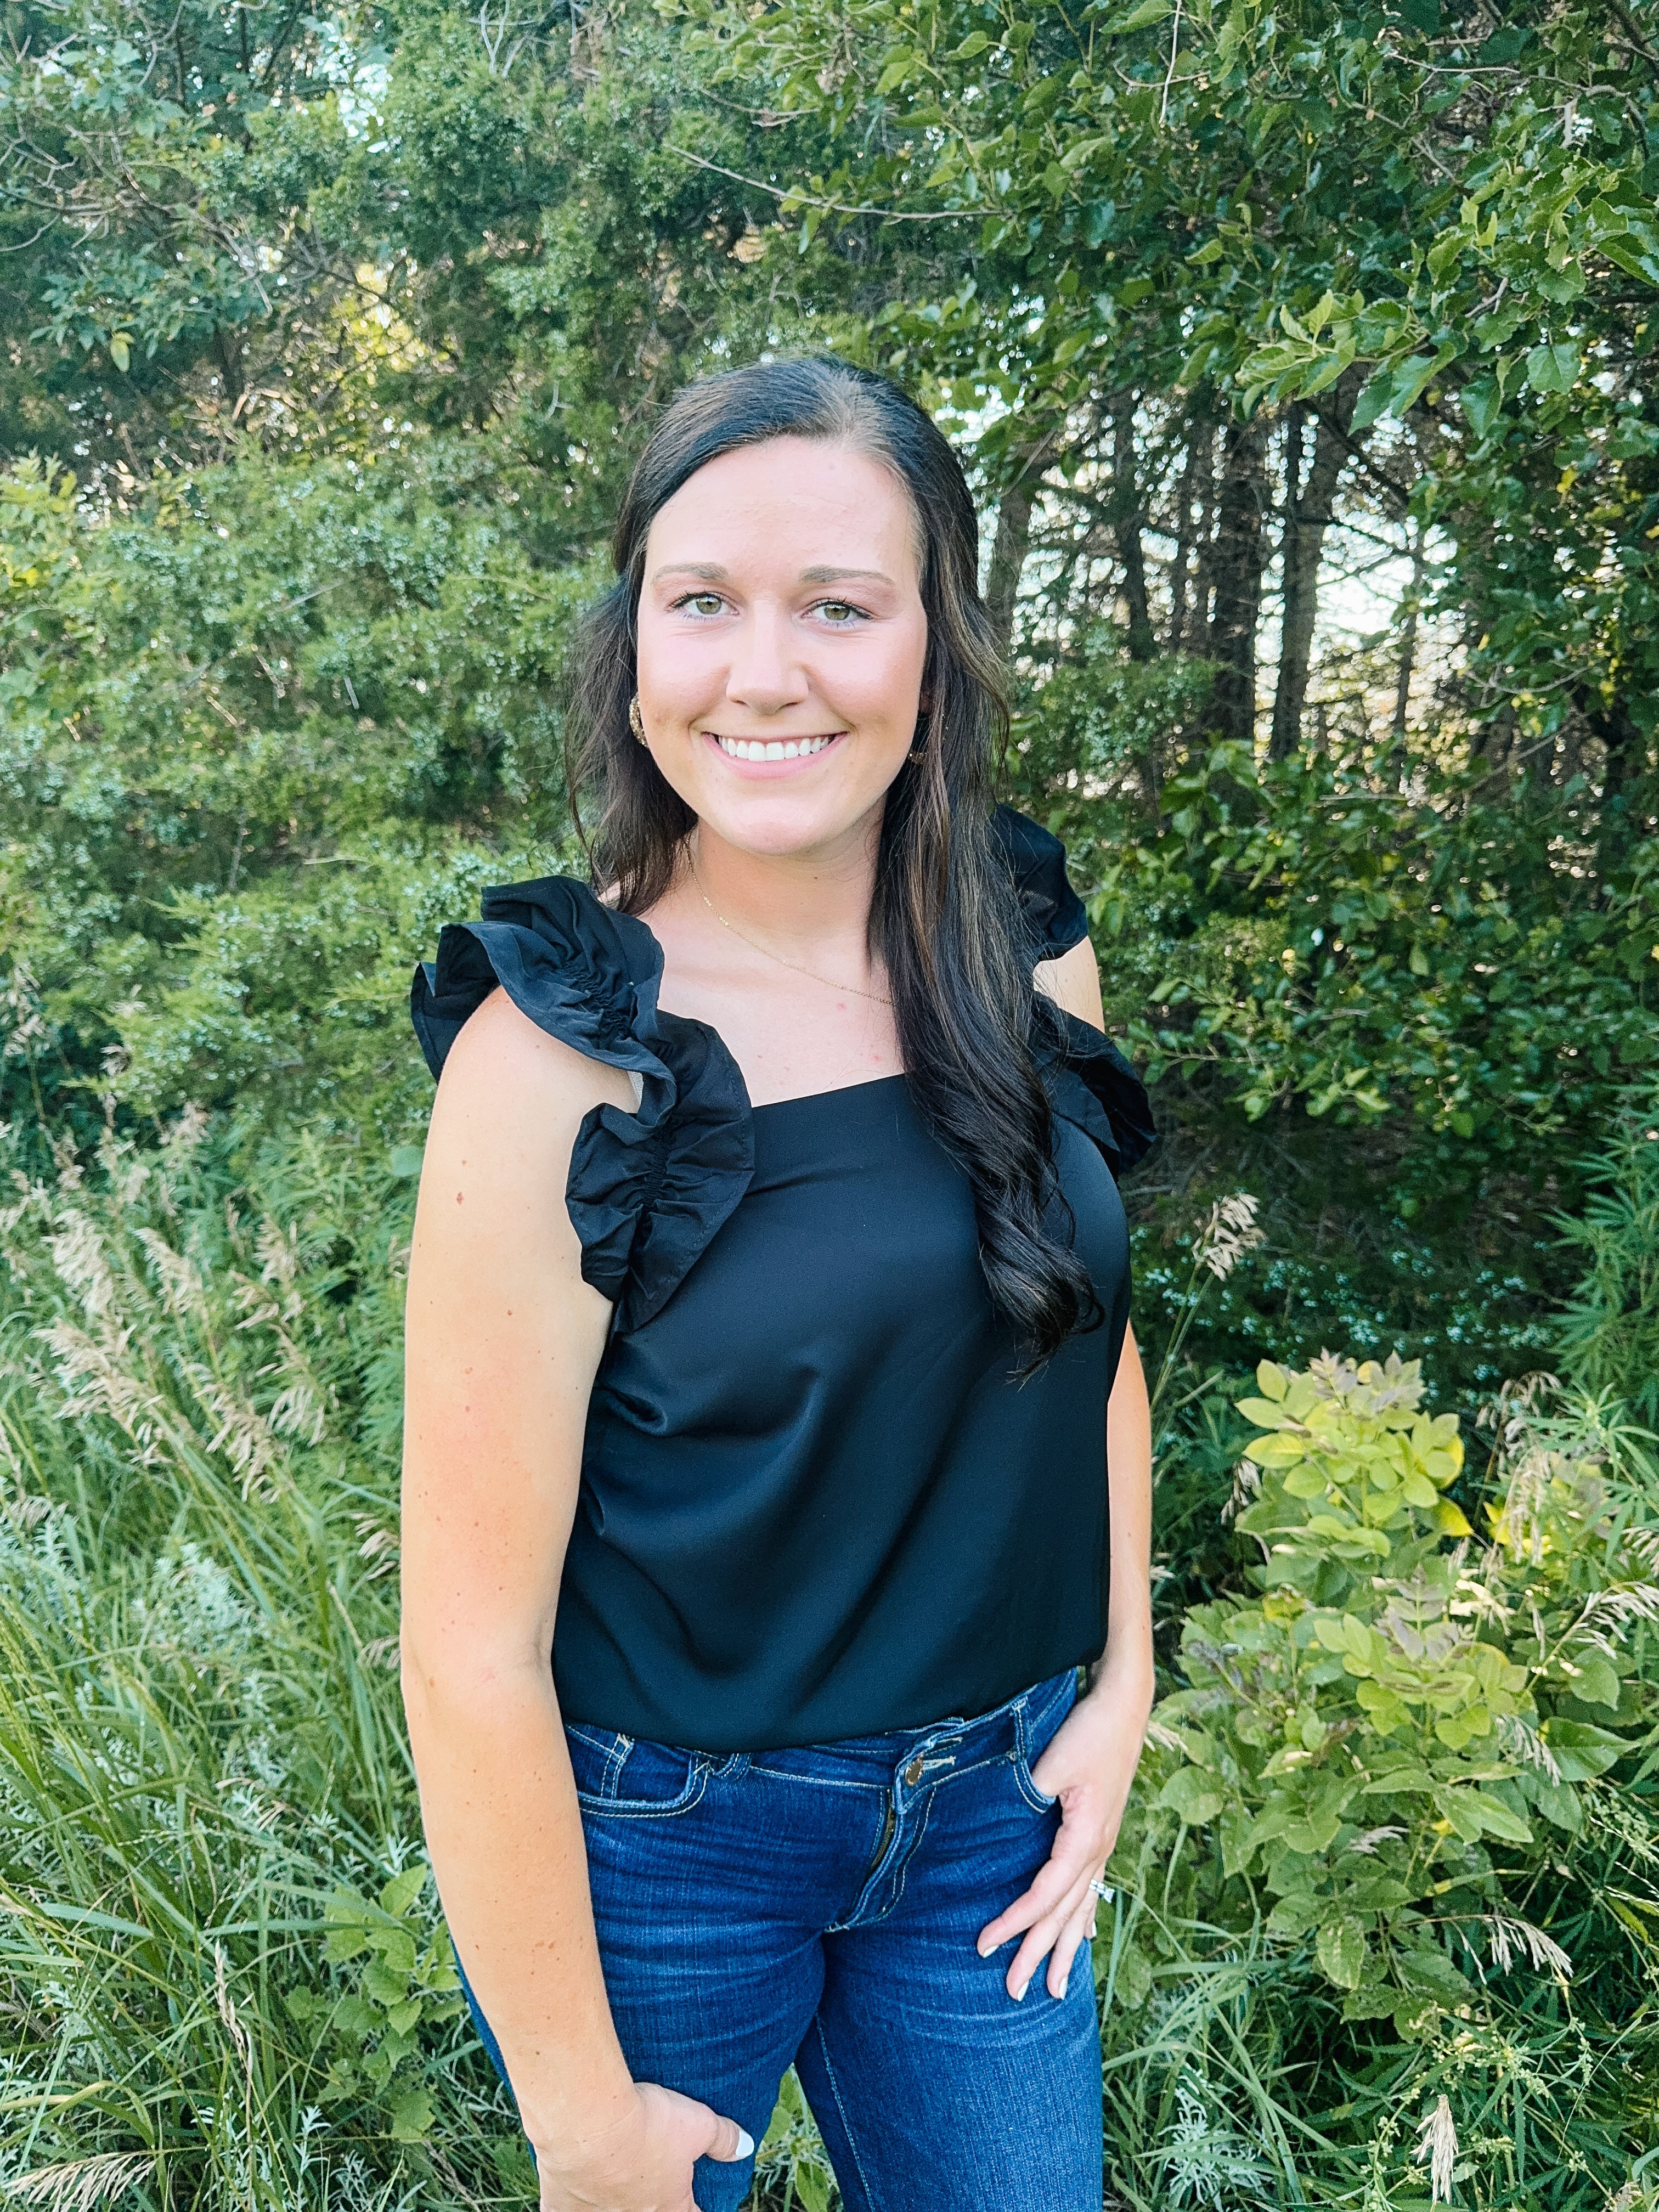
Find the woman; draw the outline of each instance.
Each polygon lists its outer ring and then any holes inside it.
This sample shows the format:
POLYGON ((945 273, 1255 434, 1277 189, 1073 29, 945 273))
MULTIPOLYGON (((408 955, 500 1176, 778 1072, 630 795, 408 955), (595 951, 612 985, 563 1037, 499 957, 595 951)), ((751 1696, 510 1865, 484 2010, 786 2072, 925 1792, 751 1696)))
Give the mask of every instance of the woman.
POLYGON ((1102 2178, 1099 2047, 1087 1940, 1151 1700, 1146 1394, 1127 1321, 1127 1235, 1111 1171, 1149 1142, 1143 1091, 1103 1037, 1095 962, 1057 843, 988 799, 1002 693, 976 582, 977 524, 959 465, 927 416, 880 378, 819 360, 738 370, 682 392, 644 453, 618 520, 617 583, 586 638, 573 788, 600 794, 592 891, 562 878, 493 893, 416 978, 414 1019, 440 1084, 422 1176, 409 1291, 403 1681, 431 1857, 475 2012, 537 2154, 544 2212, 730 2212, 743 2198, 781 2073, 796 2064, 850 2207, 914 2212, 1099 2212, 1102 2178))

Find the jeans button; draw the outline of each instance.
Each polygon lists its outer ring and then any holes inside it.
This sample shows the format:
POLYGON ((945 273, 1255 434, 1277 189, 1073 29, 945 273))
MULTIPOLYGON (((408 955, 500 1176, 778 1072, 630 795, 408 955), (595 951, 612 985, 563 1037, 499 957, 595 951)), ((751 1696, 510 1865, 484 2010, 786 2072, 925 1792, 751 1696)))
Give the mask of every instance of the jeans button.
POLYGON ((915 1756, 903 1771, 903 1779, 909 1787, 915 1788, 921 1780, 923 1772, 922 1756, 919 1753, 915 1756))

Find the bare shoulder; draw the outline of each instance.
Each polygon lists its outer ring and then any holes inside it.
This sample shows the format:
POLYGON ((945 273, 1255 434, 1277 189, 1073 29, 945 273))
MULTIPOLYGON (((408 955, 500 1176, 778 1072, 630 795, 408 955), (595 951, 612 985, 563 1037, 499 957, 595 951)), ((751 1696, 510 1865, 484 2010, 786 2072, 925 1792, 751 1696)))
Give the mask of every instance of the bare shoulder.
POLYGON ((495 1237, 516 1232, 562 1243, 569 1226, 562 1202, 575 1137, 585 1115, 600 1103, 634 1111, 635 1091, 626 1073, 590 1058, 539 1029, 497 988, 465 1023, 450 1051, 441 1078, 427 1143, 421 1194, 421 1227, 434 1228, 432 1192, 440 1184, 449 1202, 439 1213, 446 1246, 469 1231, 495 1237))
POLYGON ((1063 1009, 1097 1029, 1104 1030, 1104 1014, 1097 957, 1091 939, 1086 935, 1057 958, 1039 963, 1034 971, 1036 988, 1063 1009))
POLYGON ((441 1079, 434 1121, 480 1117, 506 1131, 518 1124, 554 1133, 568 1126, 571 1131, 594 1106, 605 1103, 632 1111, 635 1103, 633 1086, 625 1073, 590 1058, 539 1028, 498 987, 465 1023, 450 1051, 441 1079))

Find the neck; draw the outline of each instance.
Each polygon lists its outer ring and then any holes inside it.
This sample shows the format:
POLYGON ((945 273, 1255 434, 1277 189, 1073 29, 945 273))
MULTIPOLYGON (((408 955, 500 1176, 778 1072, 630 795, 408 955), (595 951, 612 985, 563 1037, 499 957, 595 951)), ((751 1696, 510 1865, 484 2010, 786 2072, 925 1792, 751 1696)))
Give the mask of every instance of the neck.
POLYGON ((878 812, 872 821, 859 823, 834 846, 801 853, 760 855, 731 845, 705 823, 699 823, 690 844, 697 888, 726 924, 755 936, 788 957, 826 959, 832 948, 842 947, 856 967, 844 968, 849 976, 865 965, 880 823, 878 812))

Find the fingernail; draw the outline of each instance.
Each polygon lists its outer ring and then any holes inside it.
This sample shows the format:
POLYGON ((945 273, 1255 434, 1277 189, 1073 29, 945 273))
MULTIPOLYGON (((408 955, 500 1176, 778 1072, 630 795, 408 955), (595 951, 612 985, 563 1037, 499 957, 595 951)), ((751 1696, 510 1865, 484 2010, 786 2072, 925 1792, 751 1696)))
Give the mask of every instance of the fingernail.
POLYGON ((1069 1980, 1069 1969, 1067 1973, 1061 1977, 1058 1988, 1055 1993, 1056 1999, 1063 1999, 1066 1994, 1069 1980))
POLYGON ((981 1941, 976 1946, 978 1955, 982 1959, 988 1957, 994 1947, 986 1942, 981 1941))
POLYGON ((1016 2002, 1023 2002, 1029 1987, 1029 1980, 1021 1984, 1012 1993, 1013 1998, 1016 2002))
POLYGON ((752 2156, 756 2148, 754 2140, 749 2132, 739 2128, 737 2160, 740 2161, 752 2156))

